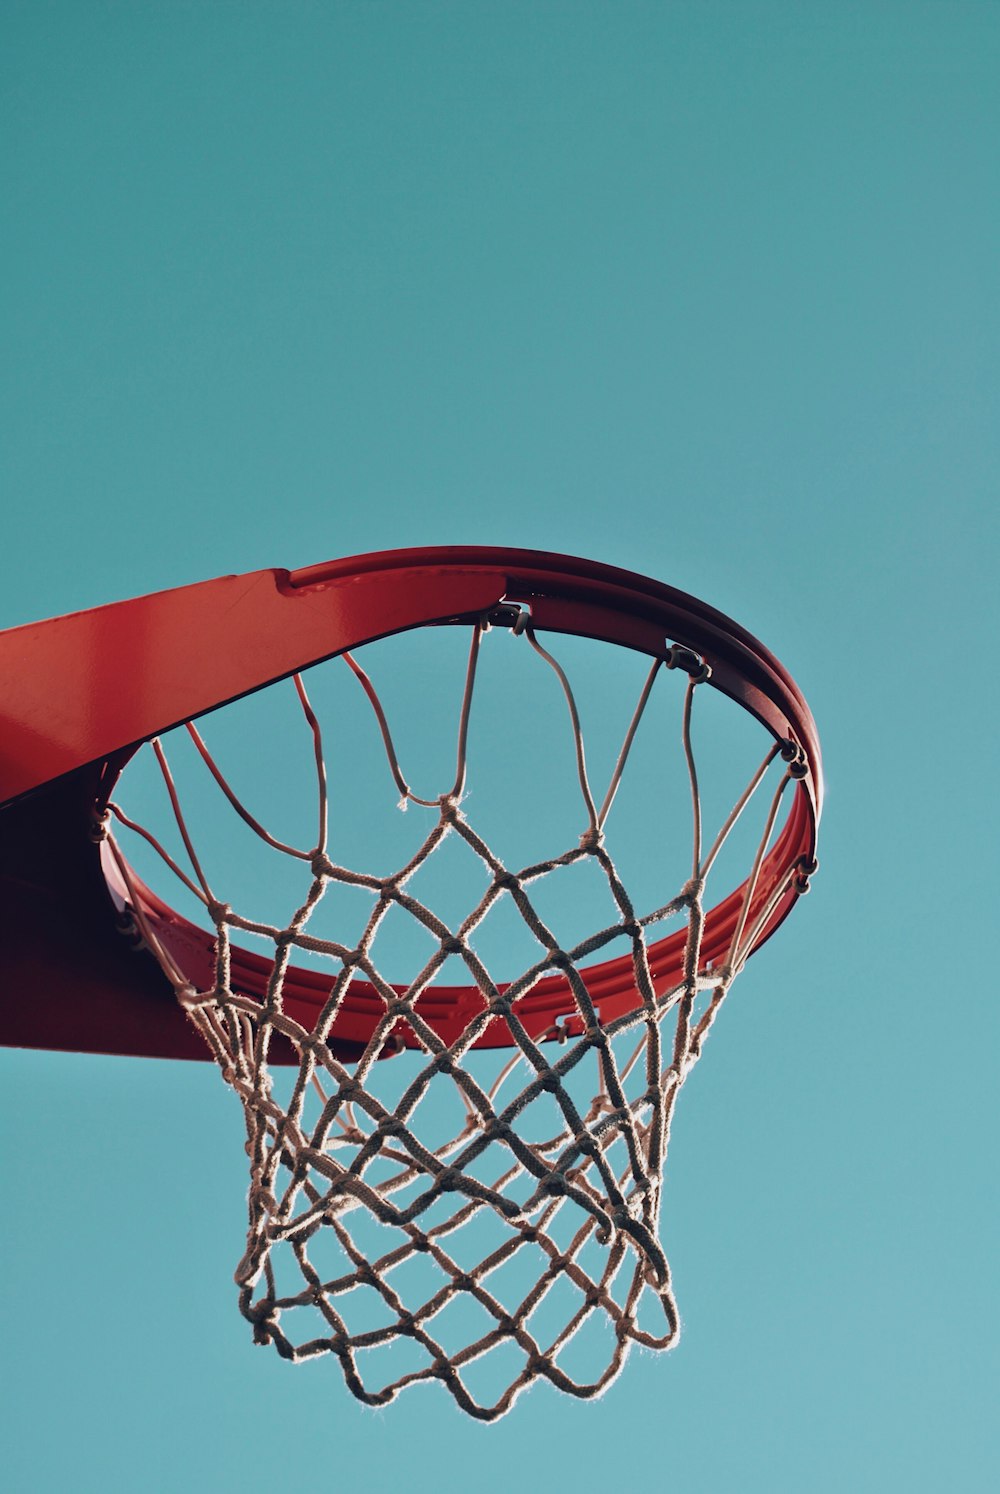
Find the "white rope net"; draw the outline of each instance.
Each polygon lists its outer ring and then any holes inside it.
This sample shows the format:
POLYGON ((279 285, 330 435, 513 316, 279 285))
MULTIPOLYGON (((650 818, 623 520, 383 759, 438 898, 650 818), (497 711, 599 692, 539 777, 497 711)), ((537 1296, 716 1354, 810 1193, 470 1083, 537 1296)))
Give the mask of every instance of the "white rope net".
MULTIPOLYGON (((237 815, 276 852, 307 864, 309 891, 285 927, 244 918, 215 894, 188 826, 162 742, 152 743, 190 866, 187 871, 156 836, 112 802, 107 819, 140 836, 203 906, 216 930, 215 982, 195 990, 131 898, 140 932, 244 1107, 250 1168, 248 1241, 236 1273, 241 1310, 261 1342, 295 1362, 332 1353, 354 1395, 370 1405, 384 1405, 409 1385, 437 1381, 476 1419, 501 1417, 525 1388, 541 1379, 578 1398, 598 1395, 617 1377, 632 1344, 663 1350, 677 1342, 679 1325, 668 1263, 659 1238, 662 1177, 676 1101, 732 983, 788 882, 750 919, 754 890, 786 787, 801 769, 779 742, 771 746, 706 852, 691 730, 692 702, 709 673, 698 657, 678 646, 651 666, 600 808, 590 790, 577 705, 566 673, 527 626, 524 638, 558 678, 568 709, 587 824, 579 843, 557 855, 511 870, 463 813, 469 718, 485 621, 473 628, 459 729, 456 781, 436 800, 418 798, 403 777, 382 702, 355 658, 343 656, 369 698, 401 800, 434 810, 432 828, 409 862, 385 877, 338 866, 328 852, 328 791, 321 730, 300 676, 293 681, 315 748, 319 830, 316 845, 299 849, 272 836, 236 796, 193 723, 186 731, 237 815), (656 677, 674 667, 686 674, 680 732, 691 789, 693 844, 688 881, 658 907, 637 911, 604 844, 604 829, 656 677), (700 954, 706 882, 722 847, 755 792, 778 774, 727 958, 707 971, 700 954), (606 927, 563 949, 537 907, 536 887, 585 861, 606 880, 611 918, 606 927), (486 889, 458 924, 445 922, 408 889, 413 877, 448 836, 460 837, 485 871, 486 889), (537 958, 510 983, 499 984, 476 951, 475 932, 501 899, 512 904, 537 947, 537 958), (402 909, 432 937, 435 951, 405 989, 394 987, 375 964, 374 938, 390 909, 402 909), (446 1044, 422 1014, 420 1000, 450 958, 461 960, 482 1001, 458 1039, 446 1044), (369 981, 385 1008, 356 1064, 339 1060, 329 1035, 352 982, 369 981), (334 883, 366 891, 372 908, 360 942, 350 946, 310 933, 310 920, 334 883), (286 974, 296 950, 329 962, 329 993, 311 1030, 290 1016, 283 1001, 286 974), (623 949, 629 953, 636 994, 633 1010, 604 1022, 581 967, 623 949), (518 1009, 540 980, 562 972, 576 1009, 538 1040, 529 1034, 518 1009), (233 986, 230 955, 233 931, 264 937, 274 948, 265 995, 254 999, 233 986), (682 979, 657 993, 647 957, 647 936, 672 920, 686 924, 682 979), (498 1018, 507 1024, 514 1049, 487 1079, 475 1045, 498 1018), (275 1033, 292 1046, 298 1065, 280 1076, 268 1059, 275 1033), (403 1023, 417 1050, 387 1065, 403 1023), (386 1072, 398 1073, 395 1096, 385 1098, 386 1072)), ((126 885, 135 891, 128 861, 105 823, 108 845, 126 885)))

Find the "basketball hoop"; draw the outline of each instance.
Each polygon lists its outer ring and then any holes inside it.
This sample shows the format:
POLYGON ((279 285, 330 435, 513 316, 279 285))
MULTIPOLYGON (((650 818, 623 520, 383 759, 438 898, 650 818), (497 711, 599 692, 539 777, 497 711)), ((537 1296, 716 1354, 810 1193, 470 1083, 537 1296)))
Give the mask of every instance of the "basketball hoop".
POLYGON ((663 1168, 677 1099, 738 973, 809 887, 822 794, 819 742, 806 704, 787 672, 757 640, 712 608, 659 583, 596 563, 525 551, 451 549, 390 552, 301 570, 229 578, 0 634, 0 668, 10 679, 0 800, 10 836, 4 874, 25 919, 14 956, 19 994, 1 1013, 3 1040, 41 1046, 213 1057, 244 1107, 251 1170, 248 1248, 236 1272, 241 1308, 257 1338, 295 1361, 332 1353, 356 1397, 378 1406, 412 1384, 440 1381, 470 1416, 493 1421, 538 1379, 581 1398, 598 1394, 617 1376, 632 1343, 662 1350, 677 1341, 678 1317, 659 1229, 663 1168), (523 863, 497 853, 464 798, 471 772, 469 730, 484 639, 500 628, 551 682, 569 725, 580 814, 574 842, 523 863), (375 872, 341 864, 331 849, 324 735, 303 674, 324 659, 349 672, 376 723, 394 796, 427 816, 419 846, 404 864, 375 872), (195 717, 289 677, 314 760, 318 834, 299 846, 273 834, 235 792, 195 717), (654 692, 673 690, 692 818, 688 870, 648 906, 637 906, 612 859, 611 812, 654 692), (375 640, 433 624, 468 630, 454 777, 424 797, 409 785, 391 721, 363 652, 375 640), (267 923, 232 906, 208 872, 161 735, 180 725, 233 814, 273 855, 298 864, 307 888, 291 919, 267 923), (558 657, 560 634, 636 651, 650 662, 605 793, 593 791, 573 681, 558 657), (702 691, 724 694, 760 723, 767 745, 721 823, 705 827, 692 724, 702 691), (539 909, 537 891, 578 869, 597 877, 606 893, 606 921, 565 945, 539 909), (182 856, 131 814, 115 785, 141 743, 151 742, 182 856), (446 921, 413 889, 448 839, 467 850, 481 877, 462 918, 446 921), (476 949, 479 932, 501 905, 520 920, 535 952, 523 970, 494 975, 476 949), (405 983, 385 976, 375 945, 386 916, 411 919, 428 939, 429 955, 405 983), (750 805, 765 803, 746 879, 716 900, 708 890, 723 849, 750 805), (358 941, 313 933, 316 909, 337 888, 368 897, 371 911, 358 941), (203 911, 202 922, 183 917, 132 868, 129 844, 141 844, 203 911), (573 1344, 601 1325, 601 1362, 573 1367, 573 1344), (141 692, 117 691, 122 649, 143 664, 141 692), (98 659, 86 693, 58 692, 87 656, 98 659), (92 972, 79 977, 80 951, 50 933, 57 918, 78 934, 92 972), (496 1048, 511 1055, 487 1077, 478 1056, 496 1048), (441 983, 456 963, 467 973, 464 986, 441 983), (39 854, 40 831, 65 855, 39 854), (83 1013, 77 990, 103 990, 83 1013), (115 666, 99 652, 107 638, 117 642, 115 666), (250 937, 272 950, 258 955, 238 942, 250 937), (378 1062, 407 1051, 402 1067, 378 1062))

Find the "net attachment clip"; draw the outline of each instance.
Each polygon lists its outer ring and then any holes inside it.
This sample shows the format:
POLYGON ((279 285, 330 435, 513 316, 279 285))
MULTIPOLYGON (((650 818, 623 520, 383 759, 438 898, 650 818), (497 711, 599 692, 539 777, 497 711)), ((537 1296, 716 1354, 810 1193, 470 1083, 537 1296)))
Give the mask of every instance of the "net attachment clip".
POLYGON ((494 626, 509 627, 515 636, 519 636, 529 624, 531 619, 529 610, 518 603, 504 600, 491 609, 482 620, 483 630, 487 631, 494 626))
POLYGON ((688 674, 694 684, 705 682, 711 678, 712 670, 708 662, 693 650, 681 644, 674 643, 668 645, 664 658, 664 663, 668 669, 679 669, 688 674))
POLYGON ((781 746, 780 753, 782 760, 788 764, 788 775, 795 780, 801 780, 808 776, 809 770, 809 763, 803 747, 793 738, 789 738, 781 746))
POLYGON ((591 1030, 581 1013, 569 1013, 557 1018, 545 1036, 553 1038, 558 1044, 564 1044, 569 1040, 589 1036, 591 1032, 599 1030, 601 1022, 600 1007, 594 1009, 595 1028, 591 1030))

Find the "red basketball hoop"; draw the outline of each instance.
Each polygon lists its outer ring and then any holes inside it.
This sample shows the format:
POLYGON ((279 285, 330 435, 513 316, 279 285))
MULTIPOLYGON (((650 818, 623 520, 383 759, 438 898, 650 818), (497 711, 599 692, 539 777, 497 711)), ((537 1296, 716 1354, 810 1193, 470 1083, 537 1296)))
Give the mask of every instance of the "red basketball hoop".
POLYGON ((333 1352, 356 1396, 379 1405, 410 1383, 437 1377, 472 1416, 494 1419, 537 1377, 578 1395, 596 1394, 618 1373, 630 1342, 665 1348, 677 1339, 677 1318, 658 1230, 660 1184, 673 1107, 736 974, 786 917, 813 873, 822 787, 819 739, 803 697, 782 665, 750 634, 712 608, 663 584, 602 564, 516 549, 446 548, 381 553, 308 568, 232 576, 1 633, 0 899, 5 917, 0 1041, 13 1045, 215 1059, 245 1107, 251 1163, 251 1228, 238 1275, 242 1308, 259 1338, 292 1359, 333 1352), (493 627, 511 628, 557 680, 570 714, 585 821, 579 843, 520 869, 503 862, 463 812, 468 723, 482 638, 493 627), (375 710, 396 789, 431 813, 434 824, 413 860, 388 876, 356 871, 332 861, 325 834, 327 795, 321 732, 301 672, 343 655, 375 710), (604 844, 605 823, 655 680, 672 672, 683 677, 682 736, 693 805, 694 845, 690 877, 646 913, 636 909, 604 844), (319 841, 299 849, 271 837, 238 800, 193 723, 205 714, 290 676, 314 739, 320 811, 319 841), (434 625, 468 629, 470 646, 454 783, 434 799, 418 799, 404 779, 378 692, 353 654, 381 638, 434 625), (311 888, 290 923, 261 925, 230 907, 206 877, 159 736, 183 724, 232 808, 274 851, 300 860, 311 888), (554 652, 564 634, 643 653, 650 669, 603 803, 591 793, 573 687, 554 652), (768 750, 706 853, 689 719, 696 691, 725 694, 770 734, 768 750), (533 883, 584 862, 606 878, 613 921, 563 949, 531 901, 533 883), (462 839, 486 872, 486 892, 459 925, 446 925, 407 885, 449 834, 462 839), (121 772, 145 742, 153 743, 188 860, 186 870, 114 798, 121 772), (473 948, 472 933, 502 898, 513 903, 540 953, 523 973, 496 982, 473 948), (743 884, 704 904, 716 857, 750 799, 777 774, 763 832, 743 884), (388 908, 417 919, 437 950, 407 984, 388 982, 375 964, 371 943, 388 908), (369 895, 374 910, 358 945, 312 935, 307 924, 328 887, 341 884, 369 895), (203 907, 210 930, 183 916, 133 871, 122 840, 139 834, 203 907), (429 1143, 413 1116, 431 1082, 452 1085, 465 1113, 454 1137, 429 1143), (565 1368, 569 1343, 592 1313, 611 1324, 613 1343, 600 1374, 579 1376, 565 1368), (374 1389, 359 1364, 367 1352, 404 1341, 424 1355, 419 1366, 374 1389), (424 1063, 393 1107, 377 1094, 375 1062, 408 1047, 424 1063), (469 1388, 475 1365, 499 1346, 517 1351, 521 1365, 496 1395, 469 1388), (449 1349, 435 1329, 459 1297, 486 1316, 479 1336, 449 1349), (558 1281, 580 1297, 565 1326, 546 1343, 532 1325, 558 1281), (526 1248, 539 1259, 533 1285, 510 1306, 491 1283, 526 1248), (433 1261, 442 1285, 410 1308, 394 1284, 417 1257, 433 1261), (501 1242, 468 1265, 459 1260, 453 1240, 486 1216, 497 1220, 501 1242), (506 1047, 515 1055, 490 1087, 474 1077, 468 1054, 506 1047), (389 1321, 352 1327, 344 1303, 369 1292, 389 1321), (342 1253, 340 1274, 321 1273, 310 1253, 324 1230, 342 1253), (351 1232, 365 1216, 396 1236, 392 1248, 363 1247, 351 1232), (595 1058, 597 1094, 584 1110, 574 1090, 589 1053, 595 1058), (551 1100, 553 1132, 522 1135, 524 1117, 551 1100), (530 1077, 518 1097, 501 1105, 499 1091, 519 1061, 530 1077), (288 1099, 278 1103, 271 1071, 277 1063, 296 1066, 288 1099), (302 1285, 282 1288, 274 1271, 280 1251, 291 1255, 302 1285), (468 984, 440 984, 437 974, 453 956, 466 965, 468 984), (642 1328, 637 1312, 651 1294, 666 1327, 642 1328), (312 1313, 321 1331, 312 1338, 286 1328, 302 1312, 312 1313), (565 1205, 579 1223, 568 1245, 556 1228, 565 1205), (271 941, 265 957, 239 944, 240 931, 271 941), (481 1176, 485 1157, 506 1156, 500 1176, 481 1176), (325 970, 293 962, 295 950, 324 958, 325 970), (672 1055, 664 1067, 661 1028, 673 1022, 672 1055), (652 932, 673 917, 685 925, 657 940, 652 932), (639 1043, 625 1060, 615 1044, 639 1043))
MULTIPOLYGON (((433 624, 466 622, 520 604, 529 607, 534 630, 600 639, 665 659, 675 643, 711 667, 711 686, 738 701, 803 766, 790 815, 762 865, 747 918, 757 949, 789 913, 813 866, 822 786, 819 743, 809 710, 789 674, 760 642, 714 609, 668 586, 603 564, 528 551, 451 547, 381 553, 288 572, 265 571, 220 579, 11 630, 0 637, 4 724, 0 773, 6 906, 19 936, 7 943, 5 991, 19 993, 2 1010, 0 1038, 15 1045, 186 1057, 204 1056, 153 962, 126 956, 90 829, 94 809, 105 804, 123 767, 141 742, 294 672, 393 632, 433 624)), ((142 910, 199 985, 212 964, 214 937, 171 911, 156 894, 137 883, 142 910)), ((383 1008, 380 999, 359 980, 332 1035, 334 1042, 363 1045, 383 1008)), ((745 883, 705 913, 705 962, 723 960, 745 899, 745 883)), ((615 1015, 635 999, 630 960, 625 955, 587 970, 605 1010, 615 1015)), ((475 986, 436 987, 423 998, 442 1034, 458 1032, 479 1000, 475 986)), ((566 982, 558 975, 539 982, 528 1000, 531 1029, 541 1033, 567 1011, 566 982)), ((286 999, 306 1025, 322 1004, 323 977, 293 967, 286 978, 286 999)), ((680 973, 685 938, 682 930, 649 948, 654 981, 668 987, 680 973)), ((234 949, 244 989, 259 995, 267 978, 267 960, 234 949)), ((484 1042, 504 1044, 503 1025, 493 1024, 484 1042)), ((105 853, 112 887, 121 892, 121 880, 105 853)))

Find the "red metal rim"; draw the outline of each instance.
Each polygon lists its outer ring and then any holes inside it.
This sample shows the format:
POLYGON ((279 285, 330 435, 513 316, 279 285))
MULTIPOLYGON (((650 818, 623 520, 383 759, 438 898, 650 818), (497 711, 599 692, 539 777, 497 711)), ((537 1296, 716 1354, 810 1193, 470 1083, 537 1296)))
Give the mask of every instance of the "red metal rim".
MULTIPOLYGON (((323 594, 361 582, 414 595, 426 588, 426 615, 405 624, 409 627, 467 619, 466 588, 471 574, 504 578, 494 601, 527 604, 535 627, 607 641, 662 657, 674 642, 694 651, 711 666, 711 686, 729 695, 764 724, 778 741, 796 745, 807 771, 796 784, 790 814, 764 862, 750 910, 749 924, 791 873, 796 875, 754 941, 751 954, 776 930, 808 883, 804 872, 813 867, 822 794, 822 773, 818 736, 805 700, 785 668, 757 639, 715 609, 660 582, 599 563, 533 551, 448 547, 379 553, 336 561, 283 575, 278 583, 288 595, 323 594)), ((212 936, 172 911, 159 896, 139 883, 143 914, 195 985, 211 985, 214 944, 212 936)), ((447 1043, 456 1040, 484 1000, 475 986, 432 986, 419 998, 419 1012, 447 1043)), ((625 955, 583 970, 584 979, 605 1022, 633 1009, 638 1001, 630 956, 625 955)), ((518 1015, 532 1036, 542 1036, 577 1009, 564 976, 547 976, 518 1001, 518 1015)), ((330 1035, 335 1042, 364 1043, 384 1011, 382 1000, 367 982, 356 978, 330 1035)), ((287 1013, 310 1030, 327 996, 330 978, 315 970, 292 966, 284 979, 284 1002, 287 1013)), ((745 883, 707 913, 702 947, 705 964, 724 960, 744 901, 745 883)), ((681 980, 685 933, 682 929, 649 947, 650 963, 658 993, 674 987, 681 980)), ((263 995, 271 962, 238 947, 233 952, 233 986, 254 998, 263 995)), ((513 1042, 504 1022, 494 1020, 477 1046, 502 1047, 513 1042)), ((387 634, 380 629, 349 644, 353 649, 387 634)), ((414 1046, 414 1035, 401 1023, 401 1041, 414 1046)))

